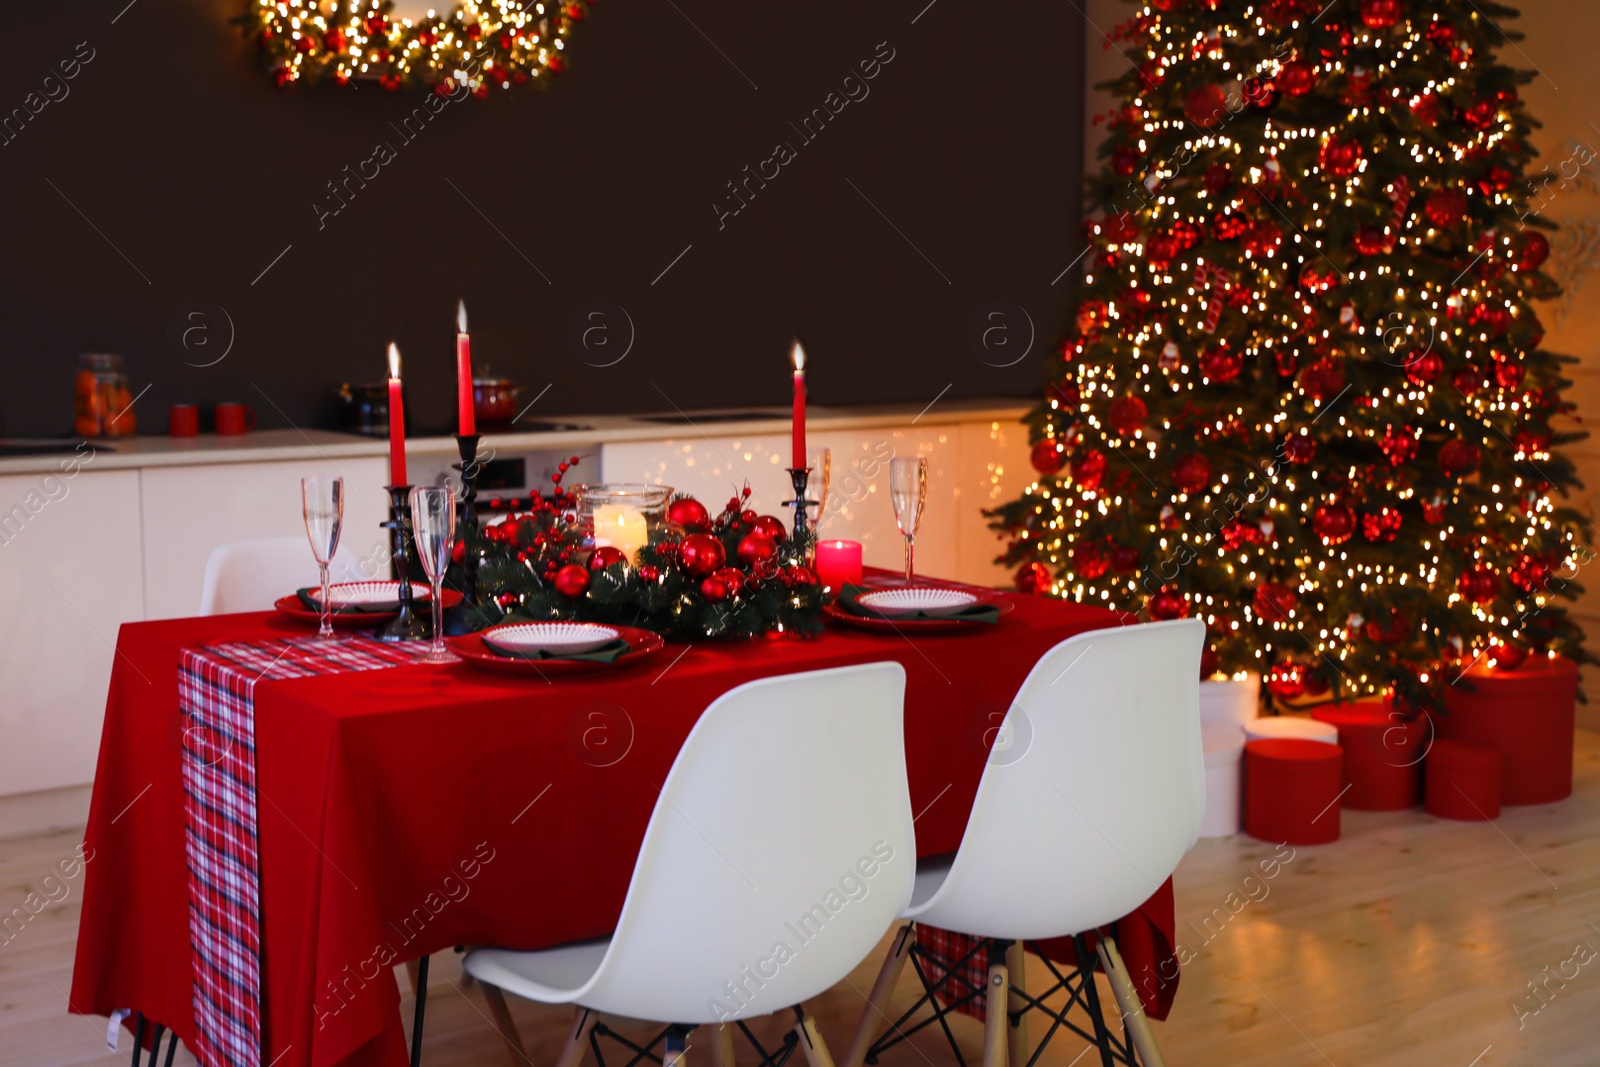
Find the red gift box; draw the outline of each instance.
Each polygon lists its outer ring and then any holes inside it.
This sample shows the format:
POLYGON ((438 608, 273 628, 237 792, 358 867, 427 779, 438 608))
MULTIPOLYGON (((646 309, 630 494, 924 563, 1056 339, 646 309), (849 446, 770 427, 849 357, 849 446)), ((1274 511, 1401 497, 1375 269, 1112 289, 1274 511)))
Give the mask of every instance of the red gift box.
POLYGON ((1262 739, 1248 742, 1245 747, 1244 789, 1245 795, 1245 832, 1261 840, 1296 845, 1329 843, 1339 838, 1342 751, 1337 745, 1298 739, 1262 739))
POLYGON ((1408 718, 1381 701, 1371 701, 1320 708, 1311 712, 1312 719, 1334 726, 1339 732, 1339 745, 1343 750, 1343 784, 1349 788, 1340 801, 1343 808, 1380 811, 1409 809, 1418 805, 1422 790, 1422 763, 1429 734, 1428 720, 1419 716, 1408 718))
POLYGON ((1572 791, 1577 665, 1567 658, 1536 655, 1515 671, 1497 670, 1482 662, 1467 671, 1459 683, 1446 688, 1445 713, 1434 717, 1439 737, 1488 745, 1504 754, 1501 800, 1506 805, 1543 804, 1565 799, 1572 791))

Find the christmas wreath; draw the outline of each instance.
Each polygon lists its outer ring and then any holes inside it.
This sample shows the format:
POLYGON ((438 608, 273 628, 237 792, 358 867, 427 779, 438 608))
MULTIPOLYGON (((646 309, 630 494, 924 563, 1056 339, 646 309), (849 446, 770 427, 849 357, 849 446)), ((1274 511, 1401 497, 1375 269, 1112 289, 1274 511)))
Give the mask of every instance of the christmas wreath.
POLYGON ((446 96, 463 87, 482 98, 492 86, 541 85, 566 68, 564 50, 573 25, 588 14, 587 0, 466 0, 448 14, 418 20, 394 17, 392 0, 250 0, 240 21, 247 36, 256 39, 279 86, 326 77, 342 85, 354 78, 376 79, 385 89, 397 90, 403 85, 425 85, 446 96))
POLYGON ((630 559, 620 548, 594 545, 578 521, 579 497, 561 486, 559 472, 551 496, 535 492, 527 508, 494 525, 462 529, 453 554, 457 568, 464 567, 468 553, 476 553, 479 620, 484 626, 517 621, 573 620, 633 626, 688 639, 752 637, 780 633, 810 635, 821 631, 822 586, 806 562, 809 546, 790 536, 780 519, 750 510, 748 487, 714 517, 694 497, 678 496, 667 507, 664 521, 651 525, 648 542, 630 559))

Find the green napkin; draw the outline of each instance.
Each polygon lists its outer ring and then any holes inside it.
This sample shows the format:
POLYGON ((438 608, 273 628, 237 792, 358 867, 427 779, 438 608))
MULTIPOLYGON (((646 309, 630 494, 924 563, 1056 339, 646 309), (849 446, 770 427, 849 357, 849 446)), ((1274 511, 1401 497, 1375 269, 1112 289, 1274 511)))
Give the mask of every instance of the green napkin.
MULTIPOLYGON (((379 614, 395 612, 398 608, 398 599, 390 601, 340 605, 336 601, 332 609, 331 614, 359 614, 366 613, 379 614)), ((297 591, 297 596, 304 607, 313 612, 321 613, 322 607, 320 600, 320 587, 307 587, 297 591)))
POLYGON ((631 650, 631 645, 623 638, 619 637, 599 647, 583 653, 560 653, 543 649, 526 652, 515 651, 493 643, 486 637, 484 641, 486 647, 496 654, 509 658, 535 661, 546 660, 567 660, 612 663, 631 650))
POLYGON ((893 621, 910 620, 922 620, 937 621, 954 620, 990 624, 997 622, 1000 615, 999 607, 991 603, 976 602, 954 612, 932 614, 924 612, 888 615, 861 604, 858 598, 865 594, 884 591, 846 584, 838 596, 836 603, 842 610, 861 617, 888 619, 893 621))

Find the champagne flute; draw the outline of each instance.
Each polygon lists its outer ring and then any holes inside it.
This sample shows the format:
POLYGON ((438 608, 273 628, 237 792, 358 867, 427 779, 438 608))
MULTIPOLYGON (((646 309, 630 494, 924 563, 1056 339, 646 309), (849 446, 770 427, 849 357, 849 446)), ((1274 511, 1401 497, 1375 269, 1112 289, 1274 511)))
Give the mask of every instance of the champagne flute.
POLYGON ((928 466, 927 458, 919 456, 910 458, 893 458, 890 463, 890 495, 898 527, 905 540, 905 562, 904 585, 913 585, 914 539, 920 525, 926 501, 928 466))
POLYGON ((811 515, 813 530, 820 532, 824 515, 827 510, 831 476, 831 448, 821 448, 808 453, 807 464, 811 471, 805 499, 815 502, 815 508, 811 515))
POLYGON ((317 637, 319 641, 337 640, 331 624, 331 594, 329 569, 340 539, 344 507, 344 483, 342 477, 308 477, 302 479, 302 500, 304 524, 313 553, 319 565, 321 588, 321 621, 317 637))
POLYGON ((420 658, 425 662, 439 663, 454 662, 459 658, 445 647, 443 625, 442 585, 450 559, 456 527, 456 493, 450 486, 416 486, 409 491, 415 542, 422 565, 431 582, 432 642, 429 651, 420 658))

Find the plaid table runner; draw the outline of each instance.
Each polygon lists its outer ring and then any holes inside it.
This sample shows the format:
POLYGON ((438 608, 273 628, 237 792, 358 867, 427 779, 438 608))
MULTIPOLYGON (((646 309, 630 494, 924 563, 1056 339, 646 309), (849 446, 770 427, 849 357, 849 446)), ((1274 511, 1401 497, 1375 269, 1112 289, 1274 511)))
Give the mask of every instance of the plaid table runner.
POLYGON ((329 644, 301 638, 226 643, 183 649, 180 660, 179 706, 183 716, 183 777, 194 977, 194 1009, 198 1047, 193 1050, 201 1064, 256 1067, 262 1064, 259 883, 255 756, 254 688, 257 682, 385 668, 413 663, 419 651, 361 636, 329 644))

